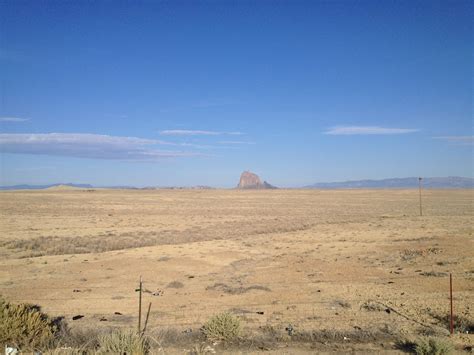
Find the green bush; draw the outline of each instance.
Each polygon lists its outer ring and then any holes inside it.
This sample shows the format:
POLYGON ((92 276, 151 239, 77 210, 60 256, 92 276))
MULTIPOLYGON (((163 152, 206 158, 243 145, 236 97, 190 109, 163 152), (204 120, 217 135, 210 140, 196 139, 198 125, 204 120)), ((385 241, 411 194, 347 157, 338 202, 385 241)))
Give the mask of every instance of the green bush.
POLYGON ((145 337, 140 335, 133 331, 129 330, 116 330, 111 333, 105 334, 99 336, 99 348, 97 352, 99 354, 122 354, 139 355, 146 354, 149 349, 149 345, 145 337))
POLYGON ((421 338, 415 341, 414 353, 418 355, 441 355, 448 354, 452 352, 453 348, 452 344, 449 341, 439 338, 428 337, 430 338, 421 338))
POLYGON ((55 336, 58 331, 58 327, 55 321, 40 311, 39 307, 27 304, 13 304, 6 301, 0 297, 0 346, 11 345, 19 348, 23 350, 28 350, 43 349, 49 347, 54 342, 55 336))
POLYGON ((213 341, 224 341, 226 342, 234 340, 240 335, 241 328, 239 320, 230 313, 222 313, 213 316, 209 320, 202 328, 203 332, 208 340, 213 341))

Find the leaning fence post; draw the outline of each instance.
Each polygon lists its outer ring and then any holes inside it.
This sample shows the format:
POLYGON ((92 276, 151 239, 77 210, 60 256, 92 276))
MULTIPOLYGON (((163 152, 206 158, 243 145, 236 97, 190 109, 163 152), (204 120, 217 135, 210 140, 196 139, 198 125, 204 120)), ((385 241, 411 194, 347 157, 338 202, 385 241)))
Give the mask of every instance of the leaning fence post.
POLYGON ((149 318, 151 307, 151 303, 152 305, 151 301, 149 304, 147 313, 144 326, 142 333, 144 334, 146 330, 149 318))

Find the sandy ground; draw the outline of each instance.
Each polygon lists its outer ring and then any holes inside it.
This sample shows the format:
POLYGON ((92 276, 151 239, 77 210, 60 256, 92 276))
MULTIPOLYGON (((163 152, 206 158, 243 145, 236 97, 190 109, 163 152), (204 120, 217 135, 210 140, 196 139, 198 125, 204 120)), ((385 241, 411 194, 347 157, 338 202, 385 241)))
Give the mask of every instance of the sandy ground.
MULTIPOLYGON (((446 332, 445 318, 449 310, 449 272, 453 275, 455 313, 472 322, 472 301, 474 293, 474 256, 473 234, 474 192, 470 190, 428 190, 423 193, 423 217, 419 216, 418 190, 351 190, 341 191, 298 190, 247 191, 227 190, 156 190, 145 191, 123 190, 47 190, 0 192, 0 294, 12 301, 36 303, 52 315, 65 316, 73 327, 136 326, 138 309, 138 281, 141 275, 144 283, 143 304, 144 312, 151 301, 149 328, 197 329, 213 314, 228 310, 239 316, 247 329, 269 326, 282 330, 290 324, 299 332, 327 329, 350 333, 360 330, 407 334, 446 332), (84 315, 80 320, 72 321, 74 315, 84 315)), ((473 345, 472 335, 460 334, 457 341, 473 345)))

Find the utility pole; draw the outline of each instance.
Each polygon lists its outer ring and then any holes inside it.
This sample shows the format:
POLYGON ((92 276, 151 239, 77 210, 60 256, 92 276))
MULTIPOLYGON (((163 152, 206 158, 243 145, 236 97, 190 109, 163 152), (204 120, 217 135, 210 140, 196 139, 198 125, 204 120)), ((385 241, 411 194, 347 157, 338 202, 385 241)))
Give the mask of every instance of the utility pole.
POLYGON ((421 195, 422 189, 422 178, 420 177, 418 178, 419 182, 419 202, 420 212, 420 216, 424 215, 422 213, 422 193, 421 195))

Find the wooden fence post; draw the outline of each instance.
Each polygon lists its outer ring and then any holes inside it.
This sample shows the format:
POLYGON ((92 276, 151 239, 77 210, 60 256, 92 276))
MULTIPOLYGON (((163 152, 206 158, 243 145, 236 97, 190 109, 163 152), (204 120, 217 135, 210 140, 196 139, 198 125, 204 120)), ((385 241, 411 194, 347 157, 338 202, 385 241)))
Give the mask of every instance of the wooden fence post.
POLYGON ((139 298, 138 323, 138 332, 140 335, 141 329, 141 323, 142 305, 142 276, 140 276, 139 287, 138 292, 139 290, 139 298))
POLYGON ((450 334, 453 335, 454 333, 454 325, 453 304, 452 285, 452 275, 450 272, 450 334))

